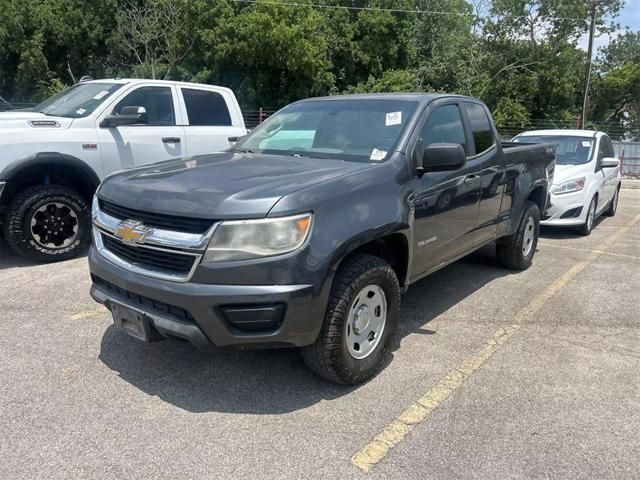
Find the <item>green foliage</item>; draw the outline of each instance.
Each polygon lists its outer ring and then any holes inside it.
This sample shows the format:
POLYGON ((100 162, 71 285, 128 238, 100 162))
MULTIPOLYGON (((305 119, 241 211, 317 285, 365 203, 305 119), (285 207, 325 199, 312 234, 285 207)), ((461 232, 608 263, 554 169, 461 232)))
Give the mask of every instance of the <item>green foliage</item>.
POLYGON ((604 122, 618 125, 618 137, 629 136, 636 139, 640 139, 640 32, 626 32, 602 51, 597 66, 598 70, 593 82, 591 92, 590 117, 593 122, 604 122))
POLYGON ((361 82, 357 85, 346 89, 344 93, 372 93, 395 92, 412 92, 419 91, 418 80, 416 73, 411 70, 390 70, 383 72, 381 79, 370 76, 365 82, 361 82))
POLYGON ((512 129, 514 128, 522 130, 528 128, 530 118, 528 109, 523 104, 508 98, 503 98, 498 103, 493 113, 494 120, 498 128, 502 128, 504 127, 512 129))
MULTIPOLYGON (((588 31, 590 7, 582 0, 353 0, 323 0, 324 7, 348 5, 356 9, 313 7, 318 1, 300 0, 278 4, 268 0, 247 3, 224 0, 0 0, 0 96, 19 101, 38 101, 84 75, 154 77, 226 85, 235 91, 243 107, 273 109, 304 97, 350 92, 429 91, 458 93, 480 97, 493 109, 499 126, 526 128, 542 118, 549 124, 574 125, 580 113, 586 54, 576 46, 579 37, 588 31)), ((590 99, 590 115, 595 123, 617 125, 620 131, 638 136, 640 115, 639 94, 640 32, 627 32, 602 51, 595 66, 590 99)), ((623 0, 604 0, 596 10, 597 34, 608 32, 623 0)))

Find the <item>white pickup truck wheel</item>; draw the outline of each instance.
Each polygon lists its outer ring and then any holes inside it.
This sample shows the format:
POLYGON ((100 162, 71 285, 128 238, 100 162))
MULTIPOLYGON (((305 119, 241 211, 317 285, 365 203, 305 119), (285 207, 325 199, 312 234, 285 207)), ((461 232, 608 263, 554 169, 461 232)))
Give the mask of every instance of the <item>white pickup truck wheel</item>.
POLYGON ((76 257, 90 242, 90 210, 86 201, 77 193, 66 187, 54 185, 41 185, 29 188, 17 195, 10 205, 7 213, 4 233, 9 246, 20 255, 39 262, 51 262, 76 257))

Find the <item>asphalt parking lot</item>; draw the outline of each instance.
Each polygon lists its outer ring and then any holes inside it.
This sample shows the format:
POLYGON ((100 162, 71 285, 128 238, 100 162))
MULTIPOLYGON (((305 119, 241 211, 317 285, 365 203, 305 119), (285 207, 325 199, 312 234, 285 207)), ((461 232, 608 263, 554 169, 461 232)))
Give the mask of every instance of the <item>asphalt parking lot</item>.
POLYGON ((0 477, 7 479, 62 478, 574 478, 640 478, 640 210, 640 190, 622 190, 617 216, 601 219, 589 238, 560 230, 544 230, 532 268, 517 274, 495 267, 491 249, 483 250, 413 285, 403 298, 400 343, 390 364, 372 381, 355 389, 331 385, 309 374, 296 350, 200 353, 186 343, 168 342, 144 345, 114 329, 109 314, 90 299, 86 257, 53 265, 34 265, 10 254, 0 242, 0 477))

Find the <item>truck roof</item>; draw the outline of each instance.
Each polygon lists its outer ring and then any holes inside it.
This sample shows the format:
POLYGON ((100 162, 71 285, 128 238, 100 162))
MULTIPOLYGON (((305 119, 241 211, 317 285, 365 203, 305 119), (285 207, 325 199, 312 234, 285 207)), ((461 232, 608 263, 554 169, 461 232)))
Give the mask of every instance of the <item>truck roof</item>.
POLYGON ((83 83, 98 83, 133 84, 148 83, 150 82, 162 84, 188 86, 200 88, 205 87, 214 87, 214 88, 227 90, 231 92, 229 88, 217 85, 209 84, 186 82, 166 80, 146 79, 120 78, 111 78, 109 79, 99 79, 82 82, 83 83))
POLYGON ((600 132, 592 130, 572 129, 548 129, 544 130, 532 130, 524 132, 517 136, 560 136, 562 135, 589 138, 596 136, 600 132))
POLYGON ((300 101, 336 100, 353 99, 360 99, 364 100, 377 99, 402 100, 417 101, 421 103, 425 103, 437 98, 454 97, 478 101, 476 98, 459 95, 432 93, 410 92, 401 92, 399 93, 375 93, 351 94, 331 96, 317 97, 301 100, 300 101))

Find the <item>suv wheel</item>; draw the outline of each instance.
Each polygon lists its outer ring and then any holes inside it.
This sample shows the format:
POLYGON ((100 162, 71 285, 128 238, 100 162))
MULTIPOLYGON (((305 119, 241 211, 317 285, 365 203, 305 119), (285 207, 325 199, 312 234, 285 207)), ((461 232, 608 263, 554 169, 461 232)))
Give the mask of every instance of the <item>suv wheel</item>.
POLYGON ((512 235, 502 240, 496 247, 497 260, 500 265, 507 268, 517 270, 524 270, 530 267, 536 250, 539 235, 540 221, 540 212, 538 206, 534 203, 529 201, 525 204, 523 216, 517 231, 512 235))
POLYGON ((400 300, 400 287, 395 273, 388 263, 375 256, 362 254, 349 259, 339 270, 335 277, 323 326, 318 338, 314 344, 303 348, 302 352, 304 360, 311 370, 323 377, 336 383, 351 385, 361 383, 372 377, 386 362, 390 353, 390 346, 399 320, 400 300))
POLYGON ((50 262, 72 258, 78 255, 90 242, 90 209, 85 200, 70 188, 54 185, 40 185, 24 190, 13 199, 7 211, 4 235, 10 247, 19 254, 34 261, 50 262))
POLYGON ((620 187, 618 186, 616 190, 609 206, 609 207, 604 214, 605 215, 611 217, 615 216, 617 209, 619 194, 620 187))
POLYGON ((578 232, 582 235, 586 236, 590 235, 595 221, 596 215, 597 200, 597 196, 594 196, 589 205, 586 219, 583 225, 578 228, 578 232))

